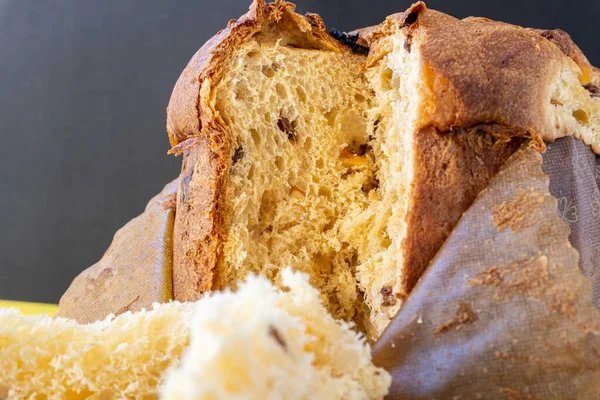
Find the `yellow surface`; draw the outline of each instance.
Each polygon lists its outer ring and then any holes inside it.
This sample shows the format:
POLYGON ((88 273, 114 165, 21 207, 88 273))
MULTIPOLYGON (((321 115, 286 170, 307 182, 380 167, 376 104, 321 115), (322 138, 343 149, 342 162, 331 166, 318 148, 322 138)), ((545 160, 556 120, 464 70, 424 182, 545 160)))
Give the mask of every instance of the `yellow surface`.
POLYGON ((0 308, 16 308, 20 310, 22 314, 27 315, 32 315, 47 314, 51 316, 55 315, 58 309, 57 305, 50 304, 34 303, 21 302, 0 300, 0 308))

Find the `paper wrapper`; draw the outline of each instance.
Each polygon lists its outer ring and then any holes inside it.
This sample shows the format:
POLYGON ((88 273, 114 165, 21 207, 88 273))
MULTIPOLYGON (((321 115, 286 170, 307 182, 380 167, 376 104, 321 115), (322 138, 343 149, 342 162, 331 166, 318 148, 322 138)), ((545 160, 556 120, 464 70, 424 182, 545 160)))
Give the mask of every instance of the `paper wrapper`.
MULTIPOLYGON (((373 348, 374 361, 394 375, 389 399, 597 399, 600 395, 600 313, 592 303, 592 285, 597 306, 600 301, 600 159, 578 140, 566 138, 548 146, 548 151, 543 156, 526 145, 511 158, 464 215, 399 313, 373 348)), ((128 309, 135 310, 170 298, 172 212, 156 206, 163 194, 171 196, 177 186, 175 181, 153 200, 143 214, 120 231, 103 259, 77 278, 61 301, 60 314, 86 322, 128 309), (108 269, 117 272, 99 283, 99 276, 108 269)))
POLYGON ((80 274, 72 283, 60 300, 58 316, 74 319, 81 323, 88 323, 103 319, 110 314, 118 315, 127 311, 137 311, 145 308, 150 310, 153 302, 166 302, 172 299, 172 241, 174 218, 175 200, 178 184, 178 179, 166 185, 163 190, 149 202, 143 214, 132 220, 115 234, 113 241, 101 260, 80 274))
POLYGON ((542 156, 532 149, 522 148, 506 164, 465 214, 399 312, 373 349, 376 364, 384 367, 394 376, 390 398, 409 399, 598 399, 600 395, 600 313, 592 303, 592 282, 580 273, 578 252, 569 244, 569 228, 561 216, 572 224, 572 242, 582 250, 582 268, 591 277, 595 269, 600 272, 597 255, 595 261, 584 255, 598 253, 586 247, 599 239, 600 220, 589 200, 598 198, 598 185, 594 178, 600 164, 590 149, 571 139, 564 139, 551 145, 544 157, 544 168, 552 177, 552 188, 559 201, 549 193, 549 178, 542 170, 542 156))

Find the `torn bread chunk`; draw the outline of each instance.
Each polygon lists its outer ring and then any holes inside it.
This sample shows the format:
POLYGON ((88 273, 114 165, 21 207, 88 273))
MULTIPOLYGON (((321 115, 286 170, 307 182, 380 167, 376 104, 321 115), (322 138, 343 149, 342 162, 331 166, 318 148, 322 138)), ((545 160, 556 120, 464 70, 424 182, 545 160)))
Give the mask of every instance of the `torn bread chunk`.
POLYGON ((228 292, 204 299, 199 303, 191 323, 191 342, 179 365, 169 371, 162 392, 164 399, 194 400, 201 399, 279 398, 295 399, 382 399, 387 394, 392 378, 384 369, 375 367, 371 361, 370 347, 365 343, 364 337, 353 331, 348 323, 334 320, 319 301, 319 292, 308 284, 308 275, 294 273, 288 268, 281 272, 282 285, 287 291, 278 291, 263 277, 251 277, 242 285, 237 293, 228 292))
POLYGON ((98 398, 107 399, 208 399, 272 398, 307 399, 382 399, 390 389, 391 377, 386 371, 373 365, 370 348, 362 335, 354 331, 348 323, 334 319, 320 303, 318 291, 310 286, 307 276, 287 269, 281 272, 283 290, 278 290, 264 277, 249 276, 241 283, 238 292, 225 291, 205 296, 196 303, 177 303, 155 304, 153 309, 126 313, 84 326, 68 319, 43 316, 24 316, 12 309, 0 309, 0 398, 9 400, 31 398, 66 399, 98 398))
POLYGON ((371 338, 377 338, 400 307, 465 210, 513 152, 528 138, 542 150, 544 141, 572 134, 597 147, 598 73, 569 39, 559 32, 547 33, 477 18, 461 20, 428 9, 420 1, 405 12, 388 17, 380 26, 359 31, 360 38, 334 32, 340 43, 328 34, 318 15, 298 16, 291 3, 255 1, 249 12, 208 42, 192 59, 176 84, 168 110, 168 130, 174 152, 184 155, 174 234, 174 295, 179 300, 193 300, 205 292, 234 286, 248 273, 260 273, 280 286, 282 266, 308 273, 329 311, 336 317, 355 322, 371 338))

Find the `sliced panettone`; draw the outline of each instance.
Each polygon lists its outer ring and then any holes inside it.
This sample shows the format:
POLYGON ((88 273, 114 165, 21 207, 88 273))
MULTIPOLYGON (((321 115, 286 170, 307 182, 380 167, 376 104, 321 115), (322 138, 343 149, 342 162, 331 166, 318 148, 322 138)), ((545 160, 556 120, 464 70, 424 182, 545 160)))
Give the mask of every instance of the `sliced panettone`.
POLYGON ((416 3, 406 12, 392 16, 376 28, 360 31, 361 39, 337 33, 340 43, 327 33, 318 15, 297 16, 292 4, 279 1, 270 4, 257 0, 246 14, 204 45, 186 67, 175 87, 168 109, 168 130, 174 152, 184 154, 174 233, 174 296, 181 300, 191 300, 210 290, 232 287, 249 272, 261 273, 279 285, 281 268, 288 265, 308 273, 333 316, 353 321, 375 338, 387 325, 459 219, 477 195, 515 149, 529 137, 543 149, 543 141, 573 134, 598 148, 596 87, 598 75, 574 44, 560 31, 541 32, 473 17, 461 21, 416 3))

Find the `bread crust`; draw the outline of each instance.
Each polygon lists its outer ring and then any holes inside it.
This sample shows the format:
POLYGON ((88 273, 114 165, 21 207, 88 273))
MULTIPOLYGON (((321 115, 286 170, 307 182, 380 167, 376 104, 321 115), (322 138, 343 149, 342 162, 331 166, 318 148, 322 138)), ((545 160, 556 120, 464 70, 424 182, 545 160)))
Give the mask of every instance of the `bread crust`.
POLYGON ((560 30, 548 31, 530 29, 478 17, 471 17, 461 20, 437 11, 428 9, 422 1, 412 5, 407 11, 389 16, 383 24, 358 31, 363 41, 371 47, 366 66, 374 65, 389 50, 389 39, 394 32, 402 31, 406 37, 405 48, 419 51, 423 61, 424 89, 429 93, 422 107, 424 111, 418 123, 418 128, 434 127, 443 132, 458 128, 468 128, 481 123, 495 124, 499 127, 498 132, 506 136, 521 135, 531 137, 541 150, 545 148, 544 142, 573 134, 573 127, 566 124, 557 125, 551 115, 552 109, 550 88, 565 70, 578 74, 581 84, 598 83, 600 75, 566 33, 560 30))
POLYGON ((167 129, 172 147, 171 153, 183 155, 183 165, 177 199, 177 210, 174 228, 173 283, 174 299, 182 301, 195 301, 203 293, 217 288, 218 263, 221 256, 224 237, 223 214, 226 191, 232 161, 231 137, 226 125, 217 112, 213 90, 219 83, 233 52, 260 30, 279 29, 281 34, 303 47, 316 48, 329 51, 350 53, 351 49, 342 45, 328 34, 324 24, 318 15, 312 14, 301 16, 294 12, 295 5, 279 0, 269 4, 262 0, 255 0, 247 13, 237 20, 231 20, 226 28, 209 40, 192 58, 176 83, 167 110, 167 129))
POLYGON ((219 82, 224 72, 224 67, 236 49, 264 27, 269 28, 268 23, 275 22, 288 35, 294 36, 304 44, 331 51, 342 52, 349 52, 348 48, 342 45, 329 35, 321 18, 315 14, 298 15, 294 12, 295 8, 294 4, 280 0, 268 4, 263 0, 254 0, 248 12, 236 20, 230 20, 227 27, 208 40, 191 59, 176 83, 167 108, 167 130, 173 153, 181 152, 176 146, 191 137, 205 135, 211 132, 215 133, 215 140, 219 142, 218 137, 226 128, 214 109, 213 99, 209 93, 201 93, 202 87, 206 84, 213 86, 219 82))
POLYGON ((176 301, 195 301, 203 293, 212 289, 218 273, 217 267, 222 248, 222 228, 223 214, 221 208, 227 176, 229 170, 224 152, 212 151, 206 136, 186 140, 189 146, 183 153, 184 158, 177 195, 177 207, 173 235, 173 294, 176 301))
POLYGON ((403 240, 404 272, 400 285, 404 295, 410 293, 422 274, 465 212, 513 153, 518 149, 525 139, 520 137, 504 138, 498 136, 497 130, 503 131, 503 127, 495 124, 481 124, 470 129, 457 128, 452 131, 441 132, 435 127, 424 128, 415 135, 414 142, 415 153, 414 168, 414 182, 418 182, 411 190, 412 196, 408 207, 410 211, 407 216, 407 231, 411 233, 403 240))

